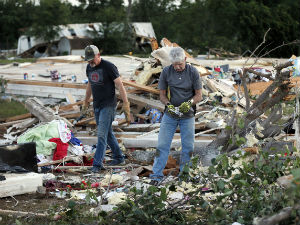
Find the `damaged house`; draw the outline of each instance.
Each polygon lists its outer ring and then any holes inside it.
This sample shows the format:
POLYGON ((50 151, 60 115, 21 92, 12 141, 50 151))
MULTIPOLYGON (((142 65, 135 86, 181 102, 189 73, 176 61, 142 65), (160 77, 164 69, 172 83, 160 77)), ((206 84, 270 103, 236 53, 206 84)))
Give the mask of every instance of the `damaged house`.
MULTIPOLYGON (((18 41, 17 54, 22 57, 42 57, 62 55, 84 55, 84 49, 87 45, 92 44, 94 39, 103 35, 102 29, 103 31, 102 23, 85 23, 81 24, 76 24, 60 25, 58 34, 56 39, 52 41, 51 45, 44 40, 36 38, 32 36, 23 35, 19 37, 18 41)), ((146 46, 151 46, 151 40, 156 38, 155 33, 153 27, 151 23, 145 23, 135 22, 131 24, 131 30, 135 41, 138 48, 142 49, 146 46)))

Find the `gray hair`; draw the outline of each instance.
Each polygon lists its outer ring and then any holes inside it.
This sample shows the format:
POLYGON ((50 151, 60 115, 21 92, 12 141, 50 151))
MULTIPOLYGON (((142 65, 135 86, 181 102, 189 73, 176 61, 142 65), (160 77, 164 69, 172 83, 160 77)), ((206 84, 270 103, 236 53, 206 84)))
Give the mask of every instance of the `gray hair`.
POLYGON ((186 56, 185 55, 184 50, 180 47, 173 47, 170 51, 169 56, 171 63, 179 62, 183 62, 184 61, 186 56))

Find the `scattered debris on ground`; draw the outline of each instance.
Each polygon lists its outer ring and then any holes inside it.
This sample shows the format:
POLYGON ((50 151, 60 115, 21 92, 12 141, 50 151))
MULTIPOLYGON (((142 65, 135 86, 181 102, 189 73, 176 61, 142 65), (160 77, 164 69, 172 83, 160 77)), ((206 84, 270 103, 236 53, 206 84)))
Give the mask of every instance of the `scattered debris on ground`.
MULTIPOLYGON (((9 79, 6 87, 7 93, 16 94, 27 91, 40 97, 28 97, 24 103, 29 113, 7 118, 0 125, 0 143, 5 146, 0 147, 0 200, 1 204, 0 215, 61 218, 66 212, 53 209, 57 206, 67 204, 66 200, 85 203, 84 210, 96 215, 101 211, 112 212, 113 208, 122 203, 131 193, 132 187, 145 193, 151 185, 148 177, 151 172, 161 119, 163 114, 164 106, 159 100, 158 80, 162 69, 170 63, 167 56, 171 48, 178 45, 164 38, 161 43, 161 47, 153 51, 150 58, 144 59, 131 56, 125 56, 140 63, 122 83, 126 86, 132 114, 131 124, 126 127, 124 114, 117 113, 113 126, 117 138, 126 157, 126 164, 121 166, 107 166, 107 170, 97 174, 89 173, 97 143, 95 122, 92 107, 89 108, 87 116, 81 118, 80 109, 82 107, 86 84, 77 82, 73 79, 62 82, 52 82, 60 77, 50 70, 46 80, 19 80, 9 79), (53 89, 53 94, 58 93, 64 101, 49 103, 41 99, 43 90, 53 89)), ((211 68, 202 66, 202 64, 186 52, 187 62, 195 66, 198 70, 203 82, 203 99, 197 106, 195 129, 195 154, 199 162, 195 168, 189 172, 199 180, 196 186, 189 182, 178 182, 180 152, 181 142, 179 134, 175 134, 170 155, 164 173, 166 177, 160 185, 176 184, 176 191, 168 192, 167 199, 170 205, 177 201, 182 201, 192 192, 199 188, 208 202, 218 197, 218 193, 211 193, 212 186, 199 178, 199 174, 204 173, 211 164, 211 160, 221 153, 227 152, 232 153, 239 151, 253 153, 247 160, 252 160, 263 151, 273 148, 283 149, 292 154, 299 145, 299 126, 297 113, 285 115, 281 101, 295 99, 298 79, 294 73, 299 59, 294 57, 283 64, 277 64, 273 70, 249 67, 233 68, 221 61, 218 67, 211 68), (291 129, 295 121, 296 126, 291 129)), ((234 53, 225 52, 221 49, 211 49, 211 52, 223 56, 237 57, 234 53)), ((111 152, 108 146, 105 157, 105 164, 111 160, 111 152)), ((284 186, 289 185, 288 178, 277 181, 284 186)), ((123 106, 120 101, 117 106, 118 113, 123 106)), ((237 169, 242 163, 234 165, 237 169)))

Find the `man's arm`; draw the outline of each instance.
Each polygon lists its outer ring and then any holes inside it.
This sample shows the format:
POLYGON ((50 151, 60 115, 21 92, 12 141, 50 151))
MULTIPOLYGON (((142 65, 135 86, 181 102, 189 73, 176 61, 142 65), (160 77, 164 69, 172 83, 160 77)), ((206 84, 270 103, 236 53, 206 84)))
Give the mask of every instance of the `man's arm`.
POLYGON ((202 100, 202 89, 197 89, 199 90, 195 90, 195 94, 192 99, 193 99, 193 105, 195 105, 202 100))
POLYGON ((126 91, 123 85, 122 81, 120 77, 119 77, 114 80, 114 81, 117 88, 118 89, 123 102, 122 110, 124 113, 126 118, 127 124, 128 125, 129 125, 131 121, 130 108, 130 103, 128 102, 127 95, 126 91))
POLYGON ((91 97, 92 91, 91 90, 91 86, 90 82, 88 82, 86 90, 86 93, 84 103, 84 107, 87 107, 89 102, 89 100, 91 97))
POLYGON ((160 101, 165 105, 167 105, 169 102, 170 104, 170 102, 167 97, 167 93, 166 95, 167 91, 165 90, 160 90, 160 101))
POLYGON ((118 89, 123 102, 124 103, 128 103, 127 94, 122 82, 121 78, 119 77, 115 79, 114 82, 117 88, 118 89))

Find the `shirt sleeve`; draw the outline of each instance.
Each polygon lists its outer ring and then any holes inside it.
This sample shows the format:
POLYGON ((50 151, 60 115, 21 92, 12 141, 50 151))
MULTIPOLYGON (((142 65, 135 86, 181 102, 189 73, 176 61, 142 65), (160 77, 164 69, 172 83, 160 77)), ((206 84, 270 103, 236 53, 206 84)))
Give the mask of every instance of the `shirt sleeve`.
POLYGON ((202 84, 201 79, 199 73, 197 69, 193 67, 192 72, 193 70, 192 74, 193 72, 193 89, 196 90, 202 89, 202 84))
POLYGON ((119 71, 118 71, 117 67, 113 64, 111 64, 110 71, 111 76, 112 80, 114 80, 119 77, 120 77, 119 71))
POLYGON ((86 67, 86 75, 88 78, 88 64, 86 67))
POLYGON ((166 68, 164 68, 160 75, 158 87, 160 90, 166 90, 168 86, 166 79, 166 68))

